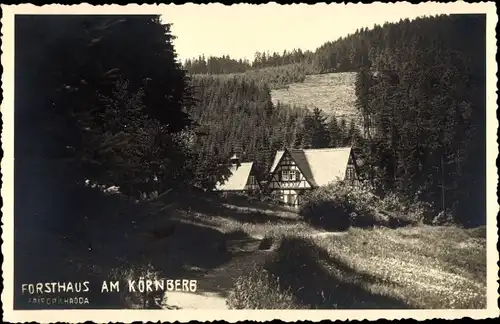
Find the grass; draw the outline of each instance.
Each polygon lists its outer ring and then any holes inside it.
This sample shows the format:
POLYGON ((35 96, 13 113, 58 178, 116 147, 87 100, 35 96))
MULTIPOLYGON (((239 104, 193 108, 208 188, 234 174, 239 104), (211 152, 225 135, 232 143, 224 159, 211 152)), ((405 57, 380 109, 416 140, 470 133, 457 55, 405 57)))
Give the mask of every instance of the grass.
MULTIPOLYGON (((268 260, 263 269, 280 278, 282 293, 287 296, 291 294, 290 300, 296 300, 294 307, 305 308, 404 308, 431 309, 478 309, 486 307, 486 258, 485 239, 477 236, 475 232, 454 227, 417 226, 396 229, 380 228, 370 229, 351 229, 343 236, 315 237, 308 238, 289 235, 282 238, 275 257, 268 260)), ((253 298, 265 298, 258 292, 253 298)), ((248 275, 245 280, 254 281, 248 275)))
POLYGON ((229 299, 229 304, 236 308, 245 306, 251 308, 400 308, 435 309, 478 309, 486 307, 486 250, 485 227, 467 229, 451 226, 428 226, 422 224, 398 228, 378 227, 368 229, 351 228, 343 235, 313 235, 321 232, 298 219, 294 222, 286 222, 290 215, 282 214, 283 222, 247 223, 213 216, 210 220, 214 225, 229 231, 239 230, 249 235, 263 237, 259 249, 274 249, 274 253, 261 267, 235 280, 234 292, 229 299), (245 302, 238 301, 238 295, 243 287, 254 287, 255 295, 245 288, 245 302))
POLYGON ((485 240, 472 237, 465 230, 453 227, 440 227, 420 226, 398 229, 352 230, 345 237, 318 240, 317 245, 326 249, 328 254, 343 261, 357 271, 369 273, 382 279, 383 284, 373 285, 366 283, 368 289, 377 292, 385 291, 398 298, 406 301, 409 306, 417 308, 484 308, 486 304, 486 255, 485 240))
POLYGON ((260 267, 254 266, 248 272, 248 276, 254 280, 248 280, 244 277, 239 277, 235 279, 234 286, 235 288, 233 292, 227 300, 227 304, 230 309, 295 309, 299 308, 297 299, 288 291, 284 291, 280 289, 279 278, 270 273, 266 270, 261 269, 260 267), (261 297, 262 298, 252 298, 252 294, 248 294, 249 291, 258 291, 261 297))
POLYGON ((285 89, 276 89, 271 91, 271 96, 274 103, 279 102, 294 105, 300 107, 306 106, 309 108, 316 107, 321 109, 327 114, 334 114, 338 116, 346 117, 347 121, 358 116, 355 104, 356 97, 355 94, 355 86, 356 72, 347 72, 345 73, 332 73, 316 75, 307 75, 304 81, 290 84, 285 89))
POLYGON ((302 64, 288 64, 280 66, 260 68, 258 69, 252 69, 245 72, 225 74, 195 74, 191 77, 202 78, 214 78, 214 77, 222 79, 235 78, 243 78, 257 82, 261 82, 267 85, 271 89, 277 89, 286 88, 291 83, 298 82, 302 82, 306 79, 306 75, 308 72, 302 64))
MULTIPOLYGON (((289 211, 267 208, 263 205, 256 208, 224 201, 218 214, 214 211, 210 213, 178 210, 171 218, 197 227, 205 227, 220 234, 219 240, 230 240, 250 238, 261 240, 259 248, 274 251, 262 265, 233 279, 233 292, 228 301, 230 306, 236 308, 272 308, 276 309, 307 308, 366 308, 473 309, 486 307, 486 242, 483 228, 468 230, 450 226, 438 227, 421 225, 394 229, 378 227, 371 229, 350 228, 344 235, 332 236, 314 236, 323 231, 313 228, 289 211), (250 291, 256 292, 254 300, 250 291)), ((166 218, 159 217, 153 227, 161 227, 166 218)), ((207 257, 213 257, 210 251, 206 250, 207 257)), ((218 264, 229 261, 229 257, 218 264)), ((180 249, 187 247, 180 244, 180 249)), ((196 261, 194 255, 191 263, 196 261)))
MULTIPOLYGON (((290 212, 263 205, 253 208, 239 202, 223 201, 208 208, 201 200, 187 208, 180 205, 154 213, 130 215, 119 214, 107 227, 97 221, 92 232, 95 239, 94 250, 89 253, 84 247, 65 245, 64 261, 69 272, 84 279, 95 276, 97 284, 105 279, 126 280, 140 277, 169 278, 199 278, 200 284, 210 280, 202 276, 210 272, 219 276, 229 273, 228 278, 209 279, 224 283, 220 295, 225 297, 229 292, 228 305, 234 308, 290 309, 295 308, 469 308, 484 308, 486 304, 486 249, 485 228, 465 229, 450 226, 436 227, 422 225, 395 229, 377 227, 370 229, 351 228, 342 235, 314 235, 322 231, 312 227, 290 212), (249 241, 256 244, 253 251, 241 253, 218 248, 232 241, 249 241), (159 239, 150 233, 174 226, 175 235, 159 239), (195 211, 191 206, 202 206, 195 211)), ((145 296, 117 296, 112 300, 92 300, 93 308, 126 307, 148 307, 145 296)), ((46 270, 52 277, 27 279, 22 282, 61 280, 59 274, 54 271, 59 264, 55 255, 46 270)), ((49 242, 49 237, 44 237, 43 242, 49 242)), ((57 247, 58 241, 53 241, 53 247, 57 247)))
MULTIPOLYGON (((312 234, 322 232, 311 227, 304 222, 296 218, 290 221, 289 218, 283 217, 283 221, 281 222, 273 220, 257 223, 247 222, 235 219, 208 215, 201 213, 189 213, 179 217, 181 220, 194 224, 201 224, 219 230, 224 233, 229 233, 240 232, 257 239, 261 239, 267 236, 271 236, 276 237, 282 235, 293 233, 297 233, 312 234)), ((258 217, 253 211, 248 211, 247 214, 258 217)), ((268 213, 262 212, 263 216, 268 213)))

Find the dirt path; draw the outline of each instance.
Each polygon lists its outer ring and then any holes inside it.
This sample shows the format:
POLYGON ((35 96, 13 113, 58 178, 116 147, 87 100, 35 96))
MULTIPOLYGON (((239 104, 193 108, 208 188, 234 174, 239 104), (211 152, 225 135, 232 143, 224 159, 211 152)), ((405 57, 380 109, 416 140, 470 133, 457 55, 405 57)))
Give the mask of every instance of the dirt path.
POLYGON ((228 309, 225 298, 221 297, 216 294, 204 293, 200 293, 192 294, 194 293, 174 292, 168 292, 168 299, 165 303, 164 309, 228 309))
MULTIPOLYGON (((226 300, 232 288, 233 283, 236 278, 246 273, 253 266, 263 262, 272 254, 276 252, 269 250, 258 250, 262 237, 255 236, 249 239, 231 241, 229 247, 233 256, 231 260, 225 264, 209 271, 200 277, 197 282, 197 290, 195 293, 183 292, 168 292, 163 303, 165 309, 227 309, 226 300)), ((312 236, 317 237, 344 235, 346 233, 328 232, 314 233, 312 236)))
POLYGON ((346 232, 320 232, 310 235, 313 237, 320 237, 337 236, 341 236, 346 234, 346 232))
POLYGON ((257 250, 261 240, 252 238, 240 240, 231 240, 228 247, 232 254, 231 260, 219 267, 210 270, 197 280, 197 291, 194 293, 172 292, 168 292, 164 302, 165 308, 174 309, 227 309, 226 300, 232 288, 233 283, 236 278, 242 275, 252 266, 265 261, 267 256, 274 252, 269 251, 257 250))
MULTIPOLYGON (((318 237, 338 236, 341 236, 346 234, 346 232, 316 232, 308 235, 313 238, 318 237)), ((256 240, 263 240, 264 236, 262 235, 253 235, 252 238, 256 240)))

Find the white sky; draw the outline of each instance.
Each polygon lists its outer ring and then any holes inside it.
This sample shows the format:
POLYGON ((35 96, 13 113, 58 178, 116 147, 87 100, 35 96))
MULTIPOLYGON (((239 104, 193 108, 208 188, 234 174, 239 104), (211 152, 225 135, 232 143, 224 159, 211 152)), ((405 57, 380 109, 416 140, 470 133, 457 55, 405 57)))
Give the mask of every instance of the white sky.
POLYGON ((163 6, 161 12, 163 21, 173 23, 172 32, 177 38, 174 43, 178 57, 182 60, 204 54, 208 56, 219 56, 227 54, 236 59, 245 58, 252 60, 256 51, 281 52, 297 48, 304 50, 314 50, 327 41, 332 41, 353 32, 358 28, 365 27, 371 28, 376 24, 398 21, 402 18, 414 18, 420 16, 459 12, 471 12, 469 5, 460 1, 456 3, 426 3, 414 5, 408 3, 386 4, 350 4, 280 5, 273 3, 262 5, 243 4, 227 6, 220 4, 197 5, 193 4, 163 6))

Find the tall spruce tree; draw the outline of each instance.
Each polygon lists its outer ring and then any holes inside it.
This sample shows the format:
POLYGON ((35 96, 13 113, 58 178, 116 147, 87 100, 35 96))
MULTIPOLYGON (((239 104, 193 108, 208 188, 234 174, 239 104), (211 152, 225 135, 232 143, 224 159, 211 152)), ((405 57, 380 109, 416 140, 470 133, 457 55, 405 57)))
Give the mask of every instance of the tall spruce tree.
POLYGON ((330 141, 329 134, 326 121, 326 117, 321 109, 314 107, 312 112, 305 116, 303 123, 304 123, 303 132, 304 132, 303 143, 304 148, 325 148, 329 146, 330 141))
MULTIPOLYGON (((45 210, 42 205, 53 201, 54 211, 50 215, 38 212, 37 221, 45 221, 43 215, 49 218, 72 214, 66 208, 75 208, 75 199, 80 203, 86 204, 78 193, 87 179, 106 185, 127 185, 135 167, 140 170, 139 159, 119 162, 118 155, 110 159, 110 150, 135 150, 134 144, 124 139, 140 131, 145 133, 135 139, 152 146, 155 141, 147 139, 159 132, 167 138, 189 127, 190 120, 186 110, 191 104, 189 86, 185 73, 177 62, 168 25, 162 25, 158 16, 26 16, 16 16, 16 144, 15 148, 17 181, 30 189, 16 192, 16 201, 26 201, 30 196, 40 203, 22 204, 29 209, 45 210), (48 185, 52 188, 58 188, 57 197, 52 197, 44 188, 48 185), (34 177, 29 171, 39 167, 45 168, 45 172, 34 177), (127 86, 116 89, 120 78, 126 80, 127 86), (112 98, 116 104, 106 103, 103 98, 112 98), (100 151, 105 142, 108 147, 106 153, 100 151), (103 140, 102 145, 96 145, 97 140, 103 140), (122 163, 130 164, 126 171, 122 163), (60 213, 55 210, 58 205, 61 209, 60 213)), ((146 158, 152 163, 161 162, 165 156, 171 159, 172 168, 177 168, 175 154, 164 153, 163 157, 151 147, 146 158)), ((160 175, 155 168, 145 168, 139 177, 150 178, 160 175)), ((130 188, 125 191, 133 196, 145 188, 130 188)), ((170 172, 165 172, 165 179, 160 179, 160 183, 168 183, 170 172)), ((20 215, 33 215, 29 211, 23 212, 19 206, 20 215)))

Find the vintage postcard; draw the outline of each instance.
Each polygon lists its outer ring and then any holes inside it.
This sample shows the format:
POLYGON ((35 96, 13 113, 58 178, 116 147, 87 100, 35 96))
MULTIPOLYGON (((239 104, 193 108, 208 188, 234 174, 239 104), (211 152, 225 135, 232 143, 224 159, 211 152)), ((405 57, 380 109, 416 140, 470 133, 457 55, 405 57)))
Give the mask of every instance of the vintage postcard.
POLYGON ((284 5, 275 4, 145 5, 2 5, 2 198, 3 310, 7 322, 68 322, 198 321, 339 320, 498 318, 497 183, 497 117, 496 8, 494 3, 424 3, 415 5, 407 3, 284 5))

